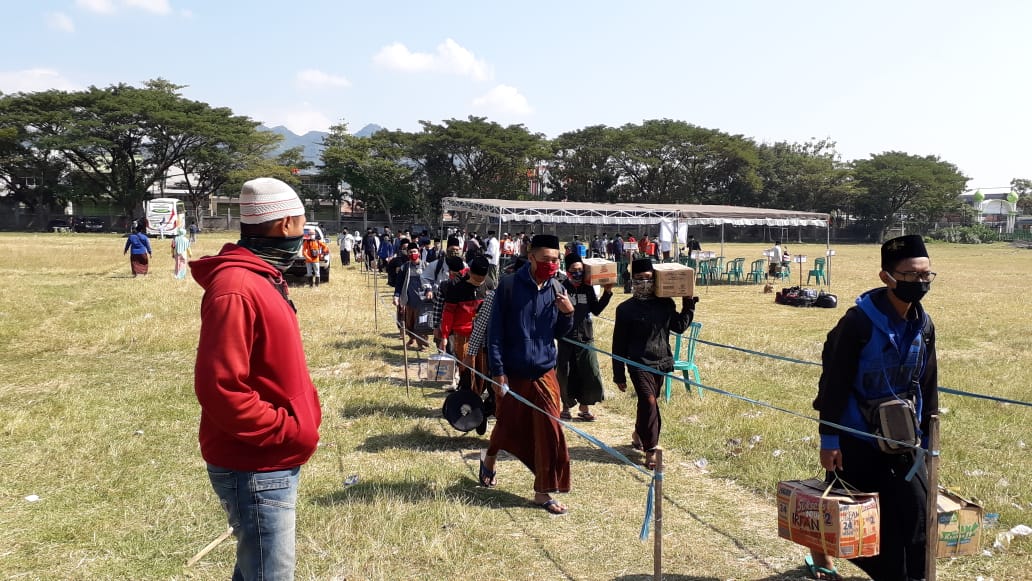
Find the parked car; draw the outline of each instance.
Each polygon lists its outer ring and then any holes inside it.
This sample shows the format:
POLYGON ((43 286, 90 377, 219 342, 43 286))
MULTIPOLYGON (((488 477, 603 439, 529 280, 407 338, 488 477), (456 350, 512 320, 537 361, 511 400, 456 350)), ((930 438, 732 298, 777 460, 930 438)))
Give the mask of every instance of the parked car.
MULTIPOLYGON (((285 275, 302 278, 306 275, 307 270, 304 258, 299 250, 292 263, 285 272, 285 275)), ((320 282, 325 283, 329 281, 330 273, 330 256, 328 255, 320 258, 320 282)), ((329 243, 323 231, 317 222, 309 222, 304 225, 304 230, 316 234, 324 242, 329 243)))
POLYGON ((51 219, 47 224, 45 230, 48 231, 55 231, 57 229, 66 228, 64 229, 70 228, 69 221, 64 219, 51 219))
POLYGON ((77 232, 90 232, 97 233, 105 231, 105 223, 101 218, 93 217, 85 217, 76 219, 74 229, 77 232))

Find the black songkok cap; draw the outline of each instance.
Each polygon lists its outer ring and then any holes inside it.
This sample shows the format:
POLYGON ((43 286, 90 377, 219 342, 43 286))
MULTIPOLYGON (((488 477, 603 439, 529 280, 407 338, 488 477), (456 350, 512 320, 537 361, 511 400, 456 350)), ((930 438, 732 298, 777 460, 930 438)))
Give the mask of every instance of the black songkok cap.
POLYGON ((581 263, 583 260, 578 252, 572 252, 565 256, 565 269, 568 271, 574 264, 581 263))
POLYGON ((558 236, 543 234, 538 234, 532 238, 530 246, 532 248, 546 248, 558 250, 560 249, 558 236))
POLYGON ((453 236, 449 236, 451 237, 448 237, 446 246, 451 247, 456 246, 454 247, 460 246, 460 244, 458 238, 453 236))
POLYGON ((649 272, 654 271, 652 260, 647 258, 642 259, 635 259, 632 263, 631 267, 632 275, 644 272, 649 272))
POLYGON ((465 268, 465 264, 461 257, 455 256, 447 256, 445 260, 448 267, 449 271, 456 272, 460 272, 465 268))
POLYGON ((922 237, 919 235, 908 235, 890 239, 884 243, 881 248, 881 265, 883 270, 889 270, 895 267, 898 262, 905 259, 919 257, 929 257, 928 253, 922 237))
POLYGON ((483 256, 475 256, 470 263, 470 272, 475 275, 484 276, 488 274, 490 263, 487 258, 483 256))

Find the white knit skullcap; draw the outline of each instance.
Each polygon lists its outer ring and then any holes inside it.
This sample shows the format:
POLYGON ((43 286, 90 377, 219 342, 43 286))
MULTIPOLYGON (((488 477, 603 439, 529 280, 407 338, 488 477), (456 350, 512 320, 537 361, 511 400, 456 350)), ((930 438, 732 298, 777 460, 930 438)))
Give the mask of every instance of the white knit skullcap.
POLYGON ((246 224, 259 224, 287 217, 298 216, 303 216, 305 212, 304 206, 297 194, 287 183, 274 178, 262 177, 245 182, 242 187, 239 200, 240 210, 240 222, 246 224))

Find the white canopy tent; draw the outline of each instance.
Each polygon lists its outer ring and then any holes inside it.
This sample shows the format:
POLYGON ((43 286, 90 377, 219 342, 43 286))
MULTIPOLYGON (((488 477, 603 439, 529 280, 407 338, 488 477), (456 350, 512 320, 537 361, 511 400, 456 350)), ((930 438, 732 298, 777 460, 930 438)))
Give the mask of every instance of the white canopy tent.
MULTIPOLYGON (((689 225, 721 226, 721 255, 723 251, 725 226, 768 226, 772 227, 809 226, 828 228, 830 215, 823 213, 716 205, 670 204, 601 204, 577 202, 558 202, 445 197, 442 202, 444 212, 458 212, 473 216, 485 217, 492 222, 497 221, 500 232, 504 222, 535 222, 559 224, 640 225, 665 225, 668 230, 677 232, 683 244, 683 233, 689 225)), ((826 244, 830 245, 830 233, 826 244)))

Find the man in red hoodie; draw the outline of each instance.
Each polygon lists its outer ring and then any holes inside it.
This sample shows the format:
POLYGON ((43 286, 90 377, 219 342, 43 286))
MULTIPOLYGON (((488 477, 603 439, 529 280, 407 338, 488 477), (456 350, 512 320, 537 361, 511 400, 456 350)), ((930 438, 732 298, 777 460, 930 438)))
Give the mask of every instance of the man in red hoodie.
POLYGON ((195 392, 201 407, 199 439, 209 478, 238 540, 234 579, 293 579, 295 563, 295 507, 300 468, 316 450, 321 414, 319 398, 309 374, 293 303, 289 300, 282 274, 300 250, 305 219, 303 205, 291 186, 275 178, 260 178, 244 183, 240 196, 241 238, 237 244, 226 244, 216 256, 207 256, 190 263, 192 275, 205 291, 201 305, 201 329, 195 369, 195 392))

